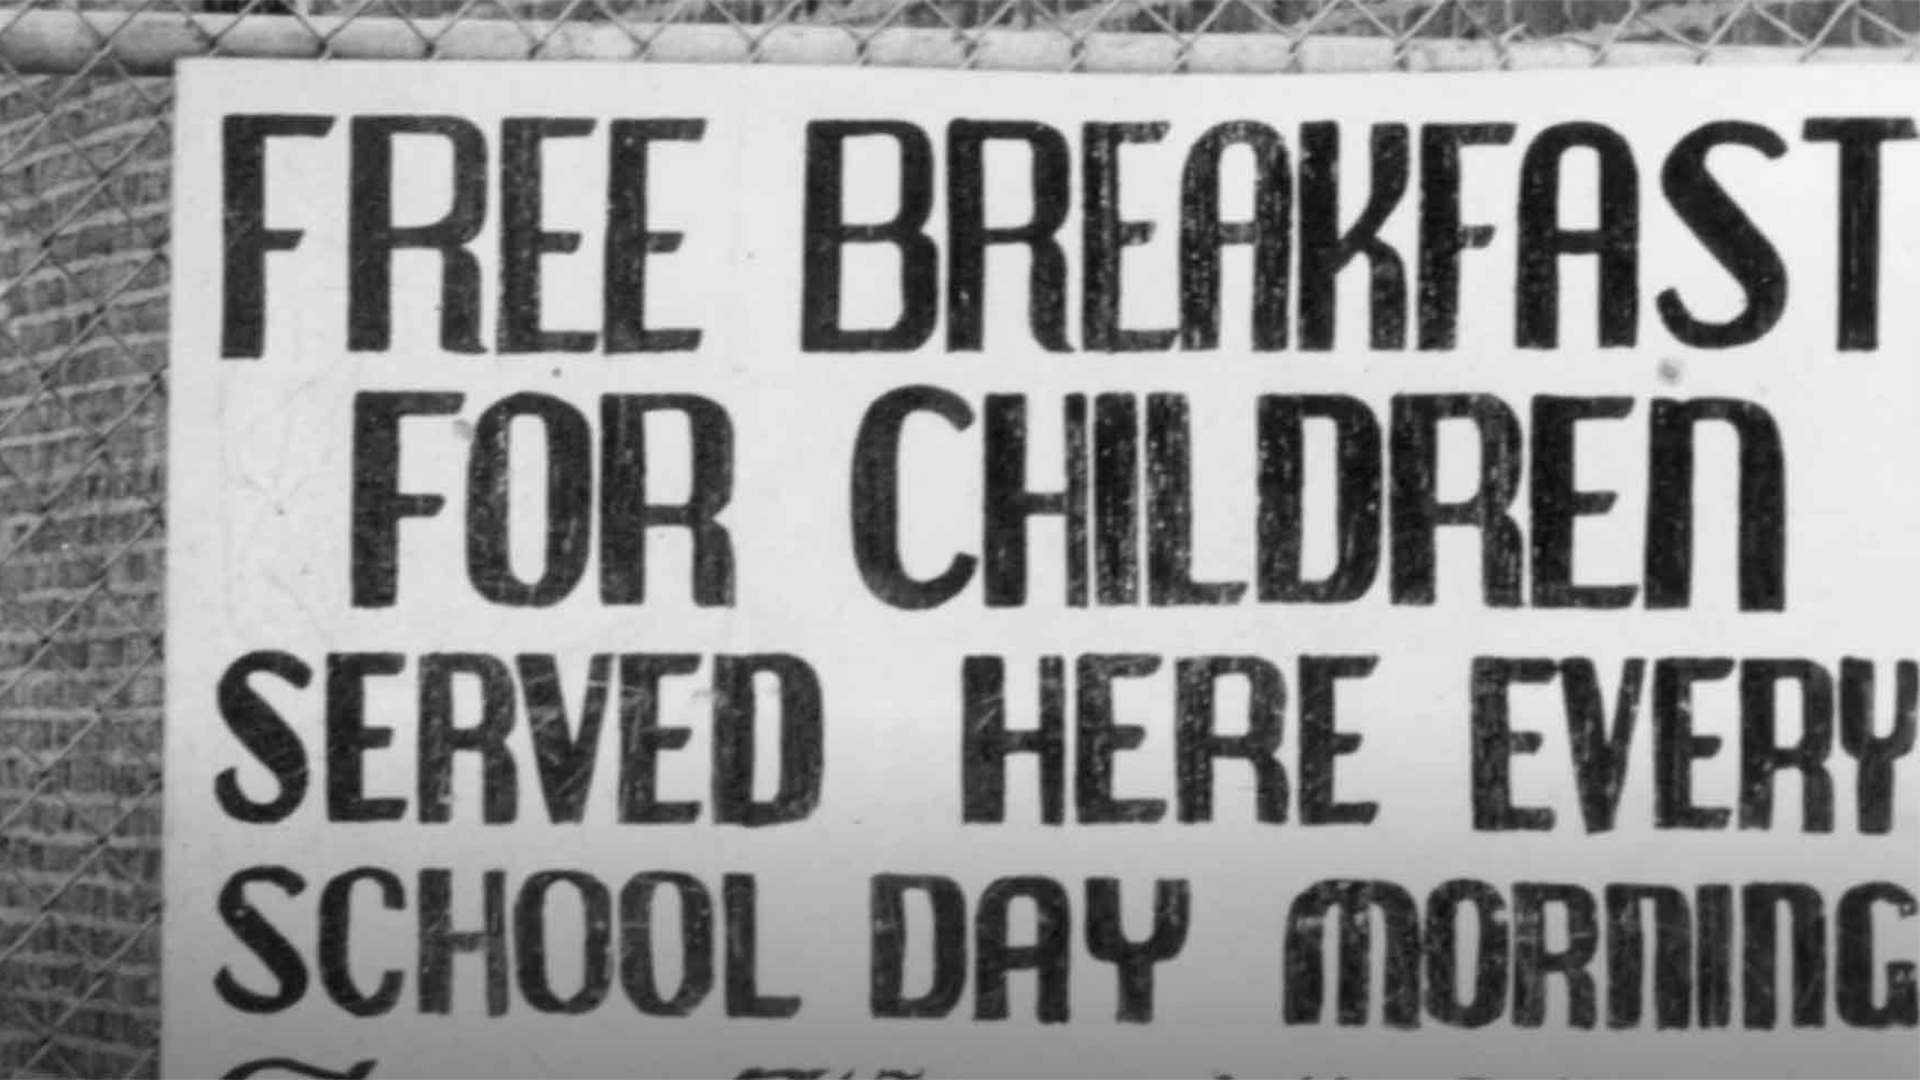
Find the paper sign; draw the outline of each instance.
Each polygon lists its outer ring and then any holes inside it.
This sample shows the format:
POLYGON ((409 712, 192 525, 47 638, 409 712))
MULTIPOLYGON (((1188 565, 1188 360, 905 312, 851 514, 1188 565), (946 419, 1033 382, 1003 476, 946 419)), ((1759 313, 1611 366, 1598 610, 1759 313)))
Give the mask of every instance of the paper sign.
POLYGON ((1351 76, 1080 76, 721 66, 187 61, 178 88, 170 443, 164 1071, 193 1076, 1911 1076, 1918 1067, 1915 756, 1920 427, 1920 71, 1836 67, 1351 76))

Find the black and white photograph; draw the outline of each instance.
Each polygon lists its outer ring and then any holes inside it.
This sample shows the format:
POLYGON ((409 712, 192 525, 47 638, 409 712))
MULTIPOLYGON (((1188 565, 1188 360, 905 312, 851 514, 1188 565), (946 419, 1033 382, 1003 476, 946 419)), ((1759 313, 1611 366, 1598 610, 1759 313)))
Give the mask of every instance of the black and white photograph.
POLYGON ((732 1080, 1920 1078, 1920 483, 1920 1, 1837 0, 0 0, 0 1078, 727 1078, 732 1080))

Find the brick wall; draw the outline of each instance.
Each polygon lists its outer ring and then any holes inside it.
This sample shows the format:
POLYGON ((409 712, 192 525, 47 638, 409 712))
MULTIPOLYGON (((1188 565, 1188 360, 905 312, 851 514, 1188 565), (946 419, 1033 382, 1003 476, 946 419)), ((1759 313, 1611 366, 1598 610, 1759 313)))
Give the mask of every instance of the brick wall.
POLYGON ((162 523, 169 83, 96 74, 74 78, 0 78, 0 1075, 151 1076, 157 1065, 162 523))

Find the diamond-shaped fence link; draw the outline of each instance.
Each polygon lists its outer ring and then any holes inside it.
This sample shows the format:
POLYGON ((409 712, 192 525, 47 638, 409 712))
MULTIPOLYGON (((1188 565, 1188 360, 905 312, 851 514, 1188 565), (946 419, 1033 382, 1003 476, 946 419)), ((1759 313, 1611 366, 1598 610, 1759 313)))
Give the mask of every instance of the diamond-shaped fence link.
POLYGON ((610 0, 0 0, 0 1076, 152 1076, 158 1062, 164 510, 171 63, 183 56, 544 59, 848 64, 1058 71, 1410 71, 1639 64, 1913 61, 1920 46, 1920 3, 1896 0, 610 0))

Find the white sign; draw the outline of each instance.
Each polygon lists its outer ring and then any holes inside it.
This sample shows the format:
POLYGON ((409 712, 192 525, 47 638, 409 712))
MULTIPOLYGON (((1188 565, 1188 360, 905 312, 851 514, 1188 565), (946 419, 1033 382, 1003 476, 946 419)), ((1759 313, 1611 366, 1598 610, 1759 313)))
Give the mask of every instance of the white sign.
POLYGON ((1310 77, 1121 77, 715 67, 188 61, 178 91, 171 441, 164 1071, 177 1076, 746 1076, 1911 1075, 1916 1068, 1916 729, 1920 418, 1920 70, 1780 68, 1310 77))

